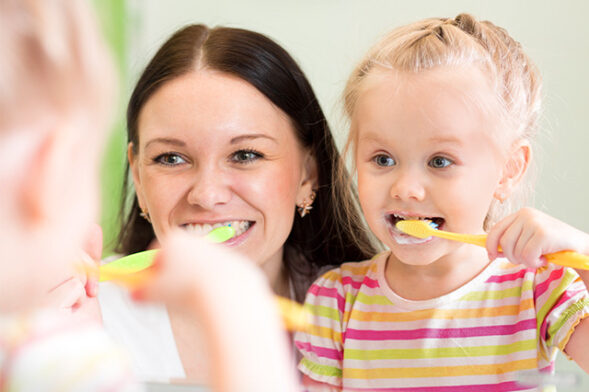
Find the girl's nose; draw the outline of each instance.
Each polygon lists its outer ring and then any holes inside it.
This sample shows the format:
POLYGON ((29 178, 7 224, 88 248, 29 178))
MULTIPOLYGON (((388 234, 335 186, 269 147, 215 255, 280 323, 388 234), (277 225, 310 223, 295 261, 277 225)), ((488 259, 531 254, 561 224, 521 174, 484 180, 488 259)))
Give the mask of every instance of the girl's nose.
POLYGON ((394 199, 407 200, 422 201, 424 199, 425 195, 424 179, 415 171, 406 169, 398 169, 395 174, 395 177, 390 189, 390 194, 394 199))
POLYGON ((231 200, 232 194, 231 189, 227 181, 226 175, 220 170, 216 170, 209 167, 205 168, 200 168, 188 193, 187 198, 188 202, 192 205, 197 205, 207 210, 211 210, 216 206, 227 203, 231 200))

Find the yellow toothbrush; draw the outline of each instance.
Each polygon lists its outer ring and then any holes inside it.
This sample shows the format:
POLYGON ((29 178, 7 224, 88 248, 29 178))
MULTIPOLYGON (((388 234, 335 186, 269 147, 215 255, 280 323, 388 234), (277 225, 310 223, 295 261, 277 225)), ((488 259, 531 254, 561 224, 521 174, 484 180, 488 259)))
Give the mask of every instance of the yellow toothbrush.
MULTIPOLYGON (((396 227, 405 233, 418 238, 426 238, 432 236, 477 245, 482 247, 486 246, 487 235, 475 235, 454 233, 445 231, 432 227, 433 222, 426 220, 401 220, 396 223, 396 227)), ((559 252, 544 255, 547 261, 558 265, 580 269, 589 270, 589 256, 580 254, 573 251, 561 251, 559 252)))

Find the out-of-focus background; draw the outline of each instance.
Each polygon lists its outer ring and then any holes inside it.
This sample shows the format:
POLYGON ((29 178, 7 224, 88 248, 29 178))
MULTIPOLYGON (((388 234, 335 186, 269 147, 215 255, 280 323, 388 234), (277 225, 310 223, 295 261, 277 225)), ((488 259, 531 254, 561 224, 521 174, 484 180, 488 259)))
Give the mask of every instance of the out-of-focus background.
MULTIPOLYGON (((340 95, 348 75, 371 44, 393 27, 427 17, 453 17, 462 12, 468 12, 506 28, 524 47, 538 65, 544 77, 544 111, 536 154, 538 169, 535 206, 585 231, 589 231, 589 127, 585 121, 589 110, 589 22, 589 2, 582 0, 497 0, 493 1, 453 0, 442 1, 436 0, 404 1, 394 0, 152 0, 91 0, 99 13, 108 39, 111 43, 121 71, 121 83, 118 115, 104 160, 102 171, 103 209, 101 222, 105 236, 105 254, 110 254, 118 226, 118 208, 126 151, 124 111, 130 92, 139 74, 160 45, 177 29, 188 23, 203 23, 210 26, 221 25, 251 29, 268 35, 287 49, 300 64, 310 80, 328 117, 341 147, 347 131, 341 114, 340 95)), ((576 365, 560 356, 557 372, 581 372, 576 365)), ((589 376, 583 375, 584 387, 559 387, 559 391, 589 391, 589 376)))

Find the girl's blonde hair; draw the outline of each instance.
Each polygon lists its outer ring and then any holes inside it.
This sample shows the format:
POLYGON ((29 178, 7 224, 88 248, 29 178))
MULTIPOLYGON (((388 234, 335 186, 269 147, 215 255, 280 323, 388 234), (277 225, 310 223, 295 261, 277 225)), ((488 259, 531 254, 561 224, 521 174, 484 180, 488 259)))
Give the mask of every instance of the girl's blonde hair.
POLYGON ((32 120, 48 115, 58 116, 75 114, 79 111, 93 121, 106 124, 109 118, 115 82, 114 68, 86 0, 0 0, 0 85, 0 135, 12 129, 29 128, 32 120))
MULTIPOLYGON (((503 29, 487 21, 478 21, 470 14, 461 14, 454 18, 430 18, 395 29, 373 46, 355 69, 348 80, 344 93, 344 103, 347 116, 351 119, 365 80, 374 69, 415 73, 441 66, 477 66, 487 75, 495 92, 504 130, 500 136, 501 140, 508 140, 510 146, 515 142, 525 140, 530 142, 536 132, 541 105, 541 77, 535 65, 524 52, 520 43, 516 41, 503 29)), ((529 193, 531 180, 529 174, 527 178, 511 197, 504 203, 495 200, 491 206, 485 222, 485 228, 525 202, 529 193)), ((346 152, 353 145, 357 137, 356 130, 352 127, 345 148, 346 152)))

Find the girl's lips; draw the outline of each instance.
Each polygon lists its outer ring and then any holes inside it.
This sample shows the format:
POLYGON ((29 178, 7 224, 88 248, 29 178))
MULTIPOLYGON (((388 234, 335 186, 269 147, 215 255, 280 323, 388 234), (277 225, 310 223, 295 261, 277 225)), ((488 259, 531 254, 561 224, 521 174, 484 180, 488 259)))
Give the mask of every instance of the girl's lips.
POLYGON ((399 245, 414 245, 423 244, 432 241, 435 237, 420 238, 414 237, 403 232, 396 227, 396 223, 402 220, 429 220, 435 223, 440 230, 443 226, 445 221, 440 217, 432 217, 414 214, 408 214, 393 213, 386 215, 385 219, 392 239, 399 245))
POLYGON ((397 222, 404 220, 428 220, 432 222, 436 225, 437 229, 442 229, 445 223, 445 218, 431 216, 406 214, 392 213, 386 215, 385 219, 394 232, 400 234, 405 234, 396 227, 397 222))
POLYGON ((435 237, 420 238, 414 237, 410 235, 404 233, 399 230, 395 227, 389 227, 389 232, 392 238, 397 244, 402 245, 414 245, 423 244, 432 241, 435 237))

